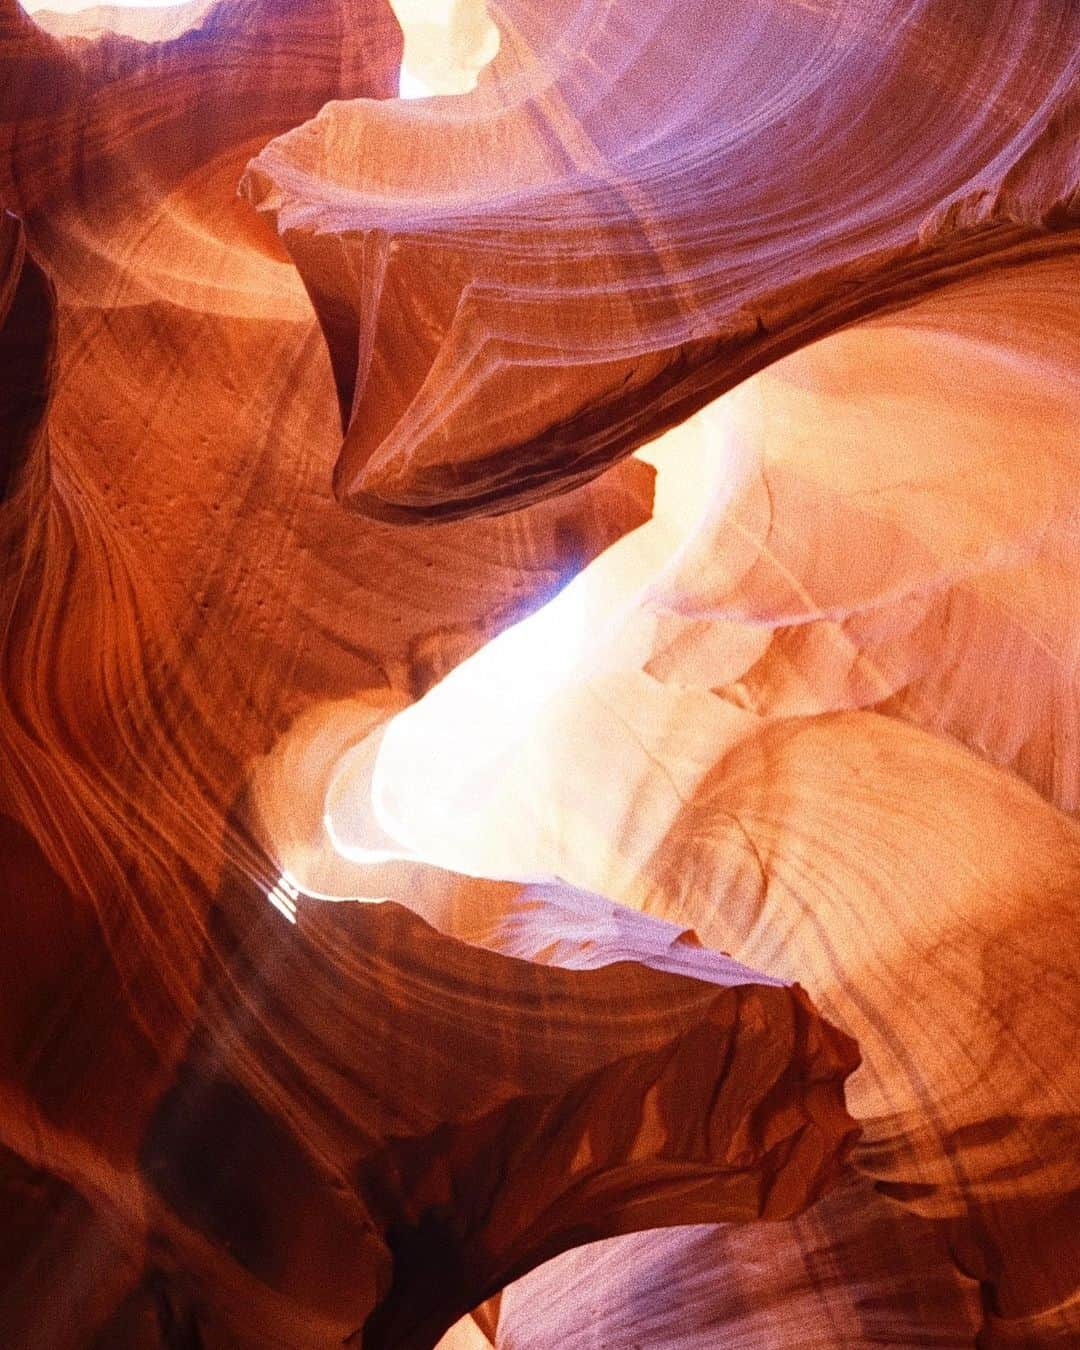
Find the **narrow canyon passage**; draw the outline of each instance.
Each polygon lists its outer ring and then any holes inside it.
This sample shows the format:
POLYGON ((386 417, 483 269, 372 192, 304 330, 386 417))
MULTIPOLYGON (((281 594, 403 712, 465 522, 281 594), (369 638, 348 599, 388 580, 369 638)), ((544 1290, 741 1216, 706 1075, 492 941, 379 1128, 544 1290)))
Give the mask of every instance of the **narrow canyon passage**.
POLYGON ((0 0, 0 895, 0 1341, 6 1350, 480 1350, 909 1349, 1067 1350, 1080 1340, 1080 6, 1071 0, 278 0, 94 6, 0 0))

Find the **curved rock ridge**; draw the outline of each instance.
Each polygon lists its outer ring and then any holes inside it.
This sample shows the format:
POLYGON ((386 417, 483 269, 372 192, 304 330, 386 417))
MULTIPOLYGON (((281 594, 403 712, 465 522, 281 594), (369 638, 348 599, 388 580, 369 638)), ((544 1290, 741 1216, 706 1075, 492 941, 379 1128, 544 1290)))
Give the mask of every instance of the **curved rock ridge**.
POLYGON ((482 528, 403 534, 345 518, 326 492, 334 448, 330 375, 310 307, 294 269, 234 190, 243 166, 264 139, 317 112, 329 97, 396 93, 401 36, 385 4, 228 2, 209 10, 198 29, 151 44, 110 33, 92 41, 54 39, 5 2, 0 45, 0 198, 24 223, 4 225, 5 304, 11 278, 47 274, 55 290, 56 356, 47 362, 44 310, 37 307, 33 326, 5 322, 4 416, 27 421, 4 458, 20 472, 4 514, 2 745, 5 805, 40 841, 52 864, 115 935, 115 955, 148 1003, 147 1025, 169 1027, 178 1008, 189 1016, 208 902, 220 874, 223 821, 255 755, 313 700, 373 687, 418 692, 494 631, 551 594, 567 573, 648 514, 652 475, 645 465, 544 511, 482 528), (51 395, 47 423, 28 436, 41 400, 40 381, 19 363, 33 354, 51 395))
POLYGON ((876 1194, 865 1179, 852 1178, 802 1217, 767 1227, 695 1226, 609 1240, 566 1254, 507 1288, 501 1297, 495 1343, 503 1350, 544 1350, 555 1343, 571 1347, 656 1345, 678 1350, 725 1346, 738 1350, 779 1350, 794 1345, 833 1350, 862 1350, 873 1345, 969 1350, 976 1342, 981 1310, 978 1284, 954 1267, 945 1226, 918 1219, 876 1194))
MULTIPOLYGON (((1076 428, 1080 423, 1077 258, 1061 256, 958 281, 906 310, 830 337, 776 364, 649 448, 658 472, 654 518, 591 564, 544 610, 497 638, 383 728, 374 759, 347 749, 324 795, 334 837, 354 859, 372 818, 406 857, 484 878, 557 878, 666 919, 752 967, 802 981, 825 1012, 858 1040, 864 1060, 848 1099, 865 1132, 854 1160, 880 1191, 941 1231, 959 1271, 988 1286, 983 1342, 990 1346, 1071 1344, 1078 1332, 1080 1262, 1071 1215, 1080 1193, 1080 1083, 1075 1070, 1080 912, 1079 609, 1076 428)), ((549 915, 523 909, 505 929, 523 955, 553 950, 549 915)), ((488 893, 488 907, 521 905, 488 893)))
POLYGON ((949 0, 655 0, 439 0, 445 34, 410 29, 437 88, 461 87, 501 38, 473 93, 398 103, 403 34, 383 0, 197 0, 156 13, 29 16, 0 0, 0 1107, 0 1340, 18 1350, 253 1350, 334 1346, 566 1346, 570 1350, 701 1345, 1071 1350, 1080 1340, 1080 701, 1078 5, 1050 0, 972 7, 949 0))
POLYGON ((443 937, 400 906, 315 908, 296 929, 283 923, 248 879, 226 875, 212 916, 218 962, 208 964, 193 1033, 168 1077, 141 1075, 145 1098, 140 1118, 123 1122, 134 1152, 119 1158, 73 1128, 73 1103, 57 1096, 55 1049, 59 1039, 72 1065, 82 1024, 71 990, 94 1010, 97 985, 72 979, 75 962, 97 959, 91 922, 60 884, 25 831, 4 821, 3 879, 28 901, 14 944, 3 947, 3 1067, 6 1147, 1 1187, 20 1217, 21 1242, 4 1242, 5 1328, 19 1345, 170 1346, 181 1334, 194 1344, 240 1346, 430 1346, 455 1318, 510 1279, 571 1245, 660 1222, 784 1218, 811 1202, 834 1179, 856 1132, 843 1106, 843 1080, 858 1061, 852 1042, 819 1019, 799 989, 759 983, 700 947, 669 975, 647 944, 604 970, 565 971, 512 959, 443 937), (33 1001, 47 995, 46 1007, 71 1019, 34 1037, 33 1001), (58 1307, 49 1299, 59 1268, 77 1275, 58 1307), (101 1288, 81 1284, 103 1266, 101 1288))
POLYGON ((784 353, 875 312, 899 308, 946 280, 1077 249, 1080 14, 1055 0, 1024 0, 987 16, 953 0, 898 0, 880 6, 753 0, 718 7, 707 0, 587 0, 579 4, 502 0, 490 7, 503 32, 502 49, 472 95, 406 104, 336 103, 256 156, 244 181, 245 194, 274 221, 309 290, 329 346, 345 433, 334 482, 339 501, 378 518, 416 522, 509 510, 587 480, 784 353))
MULTIPOLYGON (((172 1345, 199 1334, 186 1263, 210 1285, 217 1255, 203 1242, 156 1263, 137 1157, 154 1112, 179 1070, 209 982, 228 967, 212 919, 226 864, 258 877, 261 911, 272 879, 264 854, 224 824, 254 756, 313 701, 370 688, 417 694, 495 631, 557 590, 566 574, 648 515, 652 473, 645 465, 526 517, 478 527, 402 533, 343 515, 327 491, 335 444, 331 376, 311 309, 292 265, 234 191, 243 166, 265 139, 314 114, 331 97, 396 93, 401 36, 385 5, 290 2, 216 5, 197 27, 160 43, 109 33, 90 41, 52 38, 11 3, 0 8, 0 252, 0 418, 6 498, 0 505, 0 807, 5 817, 0 1133, 2 1212, 19 1216, 1 1257, 0 1318, 5 1343, 27 1347, 172 1345)), ((270 1114, 307 1090, 271 1062, 270 1114)))

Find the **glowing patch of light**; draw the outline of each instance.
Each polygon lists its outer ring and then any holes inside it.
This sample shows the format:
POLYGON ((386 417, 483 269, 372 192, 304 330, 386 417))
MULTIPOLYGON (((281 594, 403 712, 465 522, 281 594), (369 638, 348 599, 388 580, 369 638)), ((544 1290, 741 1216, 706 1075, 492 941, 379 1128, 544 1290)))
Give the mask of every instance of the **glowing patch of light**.
POLYGON ((544 840, 557 829, 532 802, 532 780, 548 783, 547 737, 559 735, 561 710, 609 680, 634 679, 649 661, 669 599, 663 587, 678 576, 690 549, 710 547, 712 524, 745 474, 729 403, 722 400, 671 432, 640 457, 654 463, 657 474, 653 518, 606 549, 544 606, 495 638, 455 668, 417 702, 397 713, 375 734, 343 753, 324 796, 324 826, 333 849, 351 862, 374 863, 406 858, 473 876, 524 882, 548 880, 546 841, 535 855, 518 854, 513 822, 544 840))
POLYGON ((277 883, 267 891, 267 897, 271 904, 292 924, 297 924, 297 909, 296 902, 300 894, 299 890, 288 875, 284 873, 278 879, 277 883))
POLYGON ((348 751, 346 758, 349 769, 347 776, 338 771, 328 786, 323 817, 324 828, 334 850, 342 857, 355 864, 376 865, 410 860, 411 852, 396 835, 384 829, 378 808, 374 777, 378 754, 386 728, 381 726, 348 751))
POLYGON ((401 70, 399 86, 399 96, 403 99, 411 99, 429 97, 433 95, 433 90, 422 80, 410 71, 407 66, 403 65, 401 70))
POLYGON ((487 14, 484 0, 389 0, 404 37, 402 69, 399 86, 400 99, 414 99, 464 93, 475 88, 480 71, 495 57, 500 45, 499 28, 487 14))
POLYGON ((412 856, 403 848, 381 848, 348 842, 341 838, 335 827, 333 814, 327 810, 322 821, 334 850, 341 856, 350 862, 367 865, 375 865, 406 861, 412 856))
POLYGON ((466 820, 495 808, 489 797, 503 777, 496 765, 525 737, 547 703, 578 672, 596 628, 590 619, 586 582, 579 575, 544 607, 504 632, 453 671, 416 705, 397 715, 344 755, 324 797, 323 825, 332 848, 350 863, 368 865, 417 860, 480 876, 456 855, 452 863, 439 854, 417 852, 415 834, 423 840, 433 832, 450 838, 467 829, 466 820), (390 773, 382 751, 388 736, 392 743, 390 773))
MULTIPOLYGON (((477 689, 468 712, 480 720, 494 699, 507 705, 516 719, 524 709, 544 703, 563 684, 574 676, 597 629, 589 623, 588 586, 582 572, 541 608, 502 633, 449 675, 443 684, 456 686, 459 693, 471 684, 477 689)), ((466 725, 476 725, 471 716, 467 716, 466 725)))

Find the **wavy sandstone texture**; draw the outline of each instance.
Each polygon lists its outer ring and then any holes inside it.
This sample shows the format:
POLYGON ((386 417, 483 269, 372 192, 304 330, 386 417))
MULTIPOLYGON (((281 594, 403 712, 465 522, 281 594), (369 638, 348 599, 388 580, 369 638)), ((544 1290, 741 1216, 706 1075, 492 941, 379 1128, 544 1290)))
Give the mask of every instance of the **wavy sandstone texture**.
POLYGON ((751 0, 719 7, 709 0, 614 4, 590 0, 492 0, 505 40, 476 95, 452 102, 383 105, 335 103, 257 156, 243 183, 247 196, 273 219, 313 298, 331 353, 346 432, 334 479, 339 498, 378 518, 420 520, 512 509, 582 482, 792 348, 970 272, 1069 252, 1080 111, 1075 79, 1080 13, 1053 0, 1003 6, 992 22, 981 6, 914 0, 870 6, 838 0, 751 0))
POLYGON ((460 1350, 923 1347, 1064 1350, 1080 1343, 1080 12, 1073 0, 738 0, 237 0, 29 15, 0 0, 0 875, 0 1338, 6 1350, 301 1350, 340 1346, 460 1350))

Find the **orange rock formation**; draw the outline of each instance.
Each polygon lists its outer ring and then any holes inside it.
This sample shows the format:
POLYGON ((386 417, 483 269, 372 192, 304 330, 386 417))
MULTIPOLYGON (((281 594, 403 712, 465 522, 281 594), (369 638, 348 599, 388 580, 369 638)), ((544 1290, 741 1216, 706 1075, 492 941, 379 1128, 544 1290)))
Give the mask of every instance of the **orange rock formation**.
POLYGON ((5 1350, 304 1350, 335 1346, 523 1350, 930 1347, 1061 1350, 1080 1344, 1080 323, 1080 7, 1071 0, 736 0, 438 0, 198 0, 171 8, 29 13, 0 0, 0 873, 0 1338, 5 1350), (441 96, 402 100, 405 72, 441 96))

